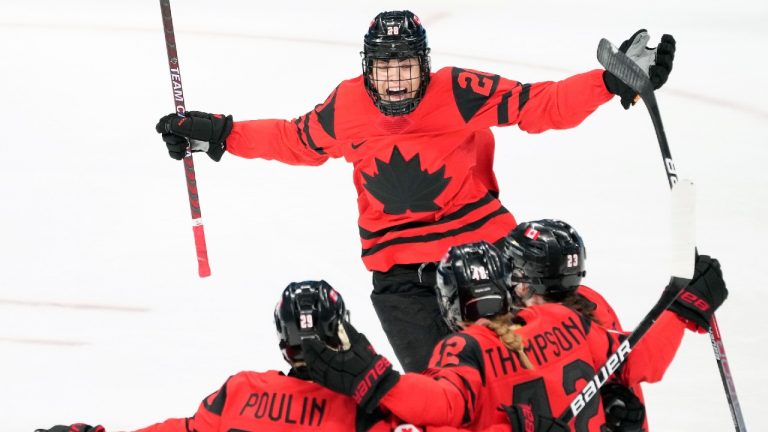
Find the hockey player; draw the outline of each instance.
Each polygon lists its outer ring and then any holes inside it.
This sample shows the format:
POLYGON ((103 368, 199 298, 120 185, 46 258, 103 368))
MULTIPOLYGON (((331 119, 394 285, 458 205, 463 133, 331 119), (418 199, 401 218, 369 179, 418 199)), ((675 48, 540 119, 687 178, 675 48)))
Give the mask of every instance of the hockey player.
MULTIPOLYGON (((331 391, 311 381, 308 374, 301 345, 301 339, 311 338, 322 342, 326 346, 341 350, 346 336, 339 331, 340 323, 349 323, 349 316, 341 295, 323 280, 292 283, 286 287, 275 310, 274 319, 283 357, 292 366, 287 375, 277 371, 258 372, 244 371, 230 377, 221 388, 204 399, 193 417, 168 419, 135 432, 169 432, 280 431, 326 431, 330 432, 365 431, 389 432, 395 430, 418 432, 459 432, 463 430, 455 427, 397 429, 401 422, 377 409, 365 413, 349 396, 331 391)), ((550 419, 534 414, 528 405, 507 406, 500 422, 487 428, 485 432, 545 432, 549 430, 538 425, 547 425, 550 419), (511 429, 509 421, 521 426, 527 418, 536 427, 511 429)), ((41 428, 35 432, 105 432, 103 427, 77 423, 69 426, 58 425, 46 430, 41 428)))
MULTIPOLYGON (((244 371, 230 377, 221 388, 204 399, 193 417, 170 419, 139 430, 136 432, 208 432, 232 430, 307 431, 361 431, 370 430, 390 431, 388 425, 384 424, 377 428, 373 426, 385 417, 380 413, 369 415, 356 408, 354 401, 348 397, 331 391, 309 380, 303 357, 300 341, 303 337, 315 337, 332 347, 340 348, 341 344, 337 331, 340 323, 349 320, 342 297, 327 283, 321 280, 288 284, 273 314, 283 358, 292 366, 287 375, 277 371, 258 372, 244 371)), ((87 429, 73 429, 79 432, 91 432, 87 429)))
MULTIPOLYGON (((184 118, 173 113, 161 118, 155 128, 163 137, 171 157, 182 160, 189 144, 192 151, 204 151, 217 162, 225 151, 241 157, 275 160, 294 165, 321 165, 330 158, 344 158, 354 166, 353 179, 358 194, 359 226, 363 263, 373 274, 372 302, 384 330, 405 371, 424 370, 430 357, 425 347, 432 346, 450 331, 441 321, 434 293, 435 264, 450 246, 480 240, 497 242, 517 224, 512 214, 498 201, 498 190, 492 170, 493 142, 488 127, 516 125, 529 134, 574 127, 617 94, 623 107, 630 108, 636 93, 605 70, 593 70, 556 82, 522 83, 494 74, 450 66, 431 73, 426 31, 418 17, 409 11, 382 12, 375 17, 363 39, 362 75, 339 83, 322 104, 292 120, 258 120, 234 122, 231 116, 189 111, 184 118)), ((642 67, 658 89, 665 83, 672 68, 676 41, 666 34, 655 49, 646 48, 648 33, 641 29, 620 47, 642 67)))
MULTIPOLYGON (((602 296, 590 288, 580 283, 585 275, 586 252, 584 242, 576 230, 566 222, 552 219, 544 219, 521 223, 504 238, 501 251, 510 266, 515 299, 520 302, 516 307, 522 307, 553 302, 564 304, 610 330, 624 331, 614 310, 602 296)), ((629 388, 615 379, 601 387, 606 416, 606 426, 609 432, 624 432, 643 431, 648 429, 642 392, 639 384, 629 388)))
MULTIPOLYGON (((386 365, 386 359, 372 353, 366 338, 345 324, 352 345, 348 351, 332 351, 318 341, 304 341, 303 345, 310 374, 315 381, 351 395, 368 411, 382 406, 403 420, 428 424, 462 425, 469 429, 482 430, 485 425, 496 423, 503 414, 496 409, 501 405, 529 403, 540 413, 559 415, 585 386, 621 342, 620 334, 608 331, 570 308, 558 303, 537 304, 518 310, 510 322, 510 300, 504 261, 492 245, 483 242, 451 248, 438 267, 438 283, 443 314, 450 326, 460 331, 445 338, 434 350, 429 369, 423 374, 399 374, 386 365)), ((707 256, 699 256, 694 277, 684 292, 637 343, 617 373, 624 383, 651 382, 660 380, 679 346, 686 324, 683 318, 706 328, 713 313, 725 299, 727 293, 718 261, 707 256), (695 298, 696 305, 688 303, 695 298)), ((599 396, 585 401, 583 408, 569 424, 574 431, 601 431, 606 421, 599 396)))

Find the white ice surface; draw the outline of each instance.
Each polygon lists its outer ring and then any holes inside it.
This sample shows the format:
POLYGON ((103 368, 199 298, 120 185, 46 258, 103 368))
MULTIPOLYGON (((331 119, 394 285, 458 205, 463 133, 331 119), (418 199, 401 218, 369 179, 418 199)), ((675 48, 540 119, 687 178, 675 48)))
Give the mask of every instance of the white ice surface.
MULTIPOLYGON (((282 288, 290 281, 324 277, 343 293, 356 324, 394 361, 368 299, 371 278, 360 262, 351 167, 338 159, 316 169, 226 156, 218 165, 202 155, 195 158, 213 277, 198 279, 182 165, 168 158, 153 127, 158 117, 173 110, 158 1, 0 1, 0 408, 0 430, 19 431, 75 421, 102 423, 111 431, 141 427, 166 418, 192 415, 200 400, 239 370, 285 369, 272 328, 272 309, 282 288)), ((498 1, 276 2, 187 0, 172 3, 187 108, 234 114, 236 119, 296 117, 321 102, 340 80, 358 75, 361 37, 370 19, 380 10, 410 8, 419 14, 428 29, 435 68, 452 65, 491 71, 525 82, 555 79, 599 67, 594 54, 601 36, 618 43, 643 26, 658 40, 662 32, 673 33, 679 42, 675 70, 658 96, 672 152, 681 176, 693 178, 698 186, 698 250, 720 258, 731 294, 718 317, 747 424, 752 431, 768 430, 763 404, 768 392, 765 281, 768 240, 768 119, 766 73, 768 3, 762 1, 634 2, 498 1)), ((630 329, 645 315, 668 279, 665 259, 668 187, 653 129, 643 105, 626 112, 612 100, 574 130, 528 135, 515 128, 497 129, 496 168, 504 202, 520 221, 553 216, 571 222, 587 241, 589 273, 585 282, 605 294, 630 329)), ((644 387, 653 431, 732 431, 730 416, 708 337, 689 333, 662 383, 644 387)))

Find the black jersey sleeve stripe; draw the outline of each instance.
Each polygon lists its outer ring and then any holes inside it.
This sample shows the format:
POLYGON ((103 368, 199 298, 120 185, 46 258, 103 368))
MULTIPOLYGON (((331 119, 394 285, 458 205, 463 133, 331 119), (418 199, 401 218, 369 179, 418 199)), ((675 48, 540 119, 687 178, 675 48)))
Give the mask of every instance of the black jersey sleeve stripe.
MULTIPOLYGON (((471 401, 469 401, 464 398, 464 410, 462 420, 462 424, 467 424, 472 420, 470 412, 474 412, 474 401, 477 399, 474 393, 466 379, 460 375, 457 374, 456 376, 461 379, 465 390, 469 393, 471 401)), ((434 380, 444 380, 448 382, 460 392, 463 390, 455 383, 451 380, 441 376, 437 376, 434 380)))
POLYGON ((325 154, 324 150, 316 145, 310 133, 309 122, 311 112, 304 116, 303 132, 307 139, 307 144, 308 142, 310 148, 319 154, 325 154))
POLYGON ((470 395, 471 400, 470 401, 470 407, 471 411, 465 409, 463 423, 468 424, 471 420, 470 412, 474 412, 475 410, 477 400, 477 396, 471 387, 467 379, 459 374, 459 377, 462 381, 464 386, 467 390, 470 395))
POLYGON ((299 139, 304 147, 308 147, 308 145, 305 140, 302 133, 301 126, 301 118, 303 117, 300 117, 294 120, 294 124, 296 127, 296 133, 299 139))
POLYGON ((509 99, 511 96, 511 91, 506 91, 502 96, 497 108, 497 112, 498 116, 497 121, 499 125, 503 125, 509 123, 509 109, 508 107, 509 99))
POLYGON ((502 207, 480 219, 456 229, 450 230, 443 232, 426 234, 418 236, 396 238, 391 240, 380 243, 370 248, 363 249, 361 256, 365 257, 376 253, 387 247, 399 244, 412 243, 423 243, 438 240, 476 230, 494 218, 501 215, 509 213, 508 209, 502 207))
POLYGON ((335 130, 335 105, 338 86, 334 91, 330 100, 325 106, 319 109, 322 105, 318 105, 316 109, 318 120, 321 126, 326 133, 333 138, 336 139, 335 130))
POLYGON ((584 332, 585 338, 587 334, 588 335, 591 329, 592 321, 590 318, 585 315, 581 313, 578 313, 584 332))
POLYGON ((523 108, 527 103, 529 99, 530 95, 530 92, 531 84, 523 84, 522 87, 519 97, 518 104, 518 112, 521 112, 523 108))
POLYGON ((229 379, 222 386, 215 396, 211 403, 208 402, 210 395, 203 400, 203 405, 207 411, 220 416, 222 414, 224 406, 226 402, 227 392, 227 386, 229 379))
POLYGON ((455 212, 447 215, 438 221, 434 222, 412 222, 395 226, 372 232, 359 227, 360 236, 362 239, 369 240, 381 237, 391 232, 396 232, 414 228, 418 228, 438 225, 453 221, 461 218, 473 211, 493 201, 494 197, 490 193, 479 200, 464 206, 455 212))

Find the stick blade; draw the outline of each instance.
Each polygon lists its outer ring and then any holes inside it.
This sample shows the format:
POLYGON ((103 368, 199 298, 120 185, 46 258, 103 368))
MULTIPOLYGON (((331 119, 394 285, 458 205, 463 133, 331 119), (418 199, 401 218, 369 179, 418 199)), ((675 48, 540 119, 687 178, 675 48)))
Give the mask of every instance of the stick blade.
POLYGON ((695 249, 696 237, 695 202, 696 196, 694 183, 688 179, 680 179, 672 188, 670 213, 670 273, 672 277, 689 280, 693 277, 695 265, 695 249))
POLYGON ((653 86, 647 74, 632 60, 628 57, 607 39, 602 38, 599 43, 597 51, 597 59, 604 68, 641 95, 653 92, 653 86))

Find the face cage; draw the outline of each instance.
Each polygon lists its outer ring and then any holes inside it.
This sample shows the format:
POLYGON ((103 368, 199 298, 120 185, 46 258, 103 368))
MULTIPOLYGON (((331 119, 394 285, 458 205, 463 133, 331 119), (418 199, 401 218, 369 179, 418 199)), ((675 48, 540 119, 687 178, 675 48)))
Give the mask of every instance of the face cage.
MULTIPOLYGON (((415 110, 417 106, 425 94, 430 75, 430 65, 429 48, 426 53, 404 53, 396 57, 366 55, 362 52, 363 57, 362 62, 363 73, 366 90, 373 103, 384 115, 391 116, 398 116, 408 114, 415 110), (416 58, 419 63, 419 75, 420 81, 419 88, 411 92, 412 97, 397 101, 389 101, 383 100, 377 89, 373 74, 373 64, 375 60, 382 60, 403 59, 406 58, 416 58)), ((409 81, 411 77, 398 77, 398 81, 409 81)), ((389 68, 398 69, 398 76, 400 72, 398 66, 387 67, 389 68)), ((384 76, 388 76, 385 72, 384 76)))

